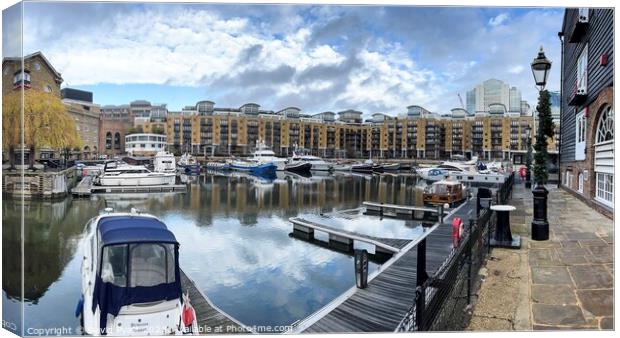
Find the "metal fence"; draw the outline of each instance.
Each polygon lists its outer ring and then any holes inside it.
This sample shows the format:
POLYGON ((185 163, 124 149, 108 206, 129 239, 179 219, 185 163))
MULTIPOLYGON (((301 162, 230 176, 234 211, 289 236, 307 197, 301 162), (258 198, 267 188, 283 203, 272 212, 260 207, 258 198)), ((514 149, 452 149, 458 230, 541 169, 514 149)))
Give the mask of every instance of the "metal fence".
MULTIPOLYGON (((466 231, 459 244, 446 259, 440 268, 422 284, 417 287, 412 306, 396 330, 397 332, 416 331, 452 331, 464 329, 469 321, 469 315, 467 311, 472 303, 472 294, 480 287, 480 279, 478 273, 490 252, 490 239, 496 220, 495 214, 489 209, 482 209, 477 219, 472 219, 465 225, 466 231)), ((497 204, 505 204, 511 195, 514 182, 514 174, 512 173, 497 191, 494 199, 497 204)))

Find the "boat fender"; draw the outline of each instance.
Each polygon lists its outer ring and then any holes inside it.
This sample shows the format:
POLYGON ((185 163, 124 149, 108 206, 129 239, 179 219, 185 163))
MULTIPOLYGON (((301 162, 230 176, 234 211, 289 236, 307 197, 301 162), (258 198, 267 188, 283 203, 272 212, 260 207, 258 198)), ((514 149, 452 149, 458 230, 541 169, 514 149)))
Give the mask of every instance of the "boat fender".
POLYGON ((190 333, 195 319, 195 312, 190 302, 189 296, 186 292, 186 294, 183 294, 183 302, 181 318, 186 329, 186 331, 189 327, 190 333))
POLYGON ((452 226, 452 236, 453 246, 455 249, 459 245, 461 237, 463 233, 463 223, 460 217, 456 217, 453 219, 452 226))

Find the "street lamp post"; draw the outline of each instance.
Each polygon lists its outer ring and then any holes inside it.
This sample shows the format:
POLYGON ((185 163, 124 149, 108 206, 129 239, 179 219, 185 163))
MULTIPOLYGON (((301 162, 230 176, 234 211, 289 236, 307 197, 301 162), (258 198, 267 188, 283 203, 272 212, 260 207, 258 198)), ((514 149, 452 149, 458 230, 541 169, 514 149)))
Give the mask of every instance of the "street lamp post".
MULTIPOLYGON (((549 223, 547 217, 547 204, 548 192, 543 183, 537 175, 536 186, 532 191, 533 197, 533 220, 531 224, 532 240, 541 241, 549 239, 549 223)), ((539 90, 539 96, 541 95, 545 87, 551 66, 551 62, 547 59, 541 46, 540 50, 537 56, 531 64, 532 73, 534 77, 535 83, 539 90)), ((539 127, 537 137, 546 137, 543 133, 542 128, 539 127)), ((543 122, 540 108, 539 111, 539 124, 543 122)))

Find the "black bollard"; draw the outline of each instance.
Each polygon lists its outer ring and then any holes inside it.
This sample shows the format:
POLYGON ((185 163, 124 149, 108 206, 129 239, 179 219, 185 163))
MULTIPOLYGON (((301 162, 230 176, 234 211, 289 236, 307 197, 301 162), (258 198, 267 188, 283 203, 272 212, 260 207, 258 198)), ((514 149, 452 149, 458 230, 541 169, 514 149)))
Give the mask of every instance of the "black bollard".
POLYGON ((547 200, 548 192, 546 188, 542 184, 538 184, 532 191, 533 197, 533 219, 531 226, 532 240, 539 241, 544 241, 549 239, 549 223, 547 217, 547 200))
POLYGON ((354 259, 355 268, 356 284, 357 288, 363 289, 367 287, 368 275, 368 252, 365 250, 360 250, 355 250, 354 259))

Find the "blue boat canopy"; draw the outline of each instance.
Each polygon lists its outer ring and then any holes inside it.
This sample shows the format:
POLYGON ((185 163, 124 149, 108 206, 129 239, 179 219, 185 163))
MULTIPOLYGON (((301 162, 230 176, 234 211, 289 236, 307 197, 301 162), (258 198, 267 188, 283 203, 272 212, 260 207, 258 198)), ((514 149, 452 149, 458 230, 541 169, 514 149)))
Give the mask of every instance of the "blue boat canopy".
POLYGON ((101 218, 98 224, 98 229, 100 233, 101 245, 109 245, 127 243, 141 243, 148 242, 171 243, 178 244, 178 243, 173 233, 167 229, 166 225, 159 220, 155 218, 143 216, 124 215, 122 216, 113 216, 101 218))

